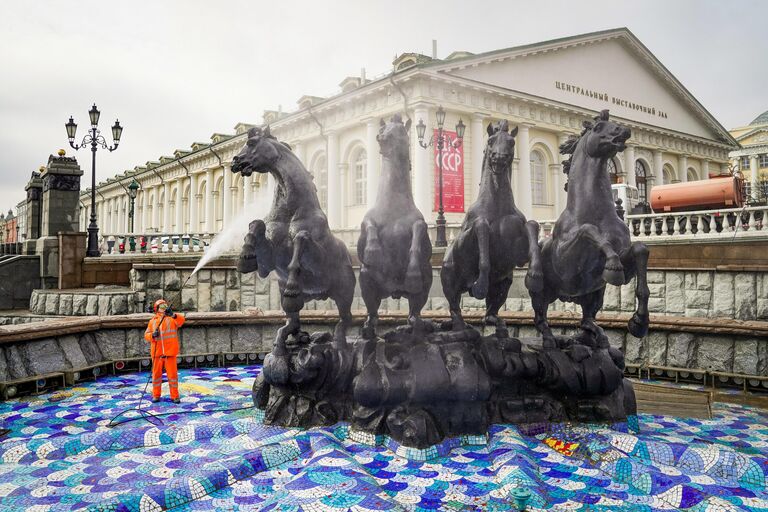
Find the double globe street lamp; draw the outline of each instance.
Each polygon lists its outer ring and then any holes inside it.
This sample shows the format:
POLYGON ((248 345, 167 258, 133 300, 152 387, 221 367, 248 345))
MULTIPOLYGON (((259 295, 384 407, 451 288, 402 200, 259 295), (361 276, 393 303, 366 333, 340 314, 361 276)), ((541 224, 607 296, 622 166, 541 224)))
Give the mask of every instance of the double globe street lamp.
POLYGON ((70 146, 77 151, 88 144, 91 144, 92 156, 92 172, 91 205, 90 223, 87 229, 88 233, 88 239, 86 255, 89 257, 96 257, 100 256, 98 244, 98 229, 95 203, 96 185, 95 169, 96 159, 96 151, 99 146, 112 152, 117 149, 121 136, 123 128, 117 119, 111 129, 114 142, 114 146, 108 146, 105 139, 97 128, 100 115, 100 112, 95 105, 88 111, 91 124, 90 131, 83 139, 79 145, 74 143, 77 127, 72 116, 65 125, 70 146))
POLYGON ((462 143, 466 126, 460 118, 455 128, 456 128, 457 141, 450 141, 445 135, 443 129, 446 113, 442 106, 439 106, 436 112, 437 130, 437 134, 431 136, 427 143, 423 142, 426 130, 426 126, 421 118, 416 126, 419 145, 425 149, 436 145, 438 150, 439 184, 439 204, 438 213, 436 221, 436 234, 435 247, 447 247, 446 230, 446 221, 444 216, 443 193, 443 150, 447 145, 454 149, 458 149, 462 143))

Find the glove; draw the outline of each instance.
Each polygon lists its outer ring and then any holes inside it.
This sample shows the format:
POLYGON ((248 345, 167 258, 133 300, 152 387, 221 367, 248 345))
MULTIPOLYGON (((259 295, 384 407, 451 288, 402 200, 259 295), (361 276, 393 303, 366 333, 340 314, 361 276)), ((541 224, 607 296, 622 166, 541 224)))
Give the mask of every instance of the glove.
POLYGON ((165 312, 165 315, 170 317, 175 318, 176 316, 176 314, 175 314, 170 306, 169 305, 165 312))

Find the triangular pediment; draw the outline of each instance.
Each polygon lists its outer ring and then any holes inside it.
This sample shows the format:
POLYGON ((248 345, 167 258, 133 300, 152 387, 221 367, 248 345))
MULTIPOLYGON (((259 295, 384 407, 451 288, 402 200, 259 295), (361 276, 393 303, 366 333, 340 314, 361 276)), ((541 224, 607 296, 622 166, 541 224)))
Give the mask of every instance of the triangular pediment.
POLYGON ((768 127, 754 129, 735 138, 743 147, 754 145, 764 145, 768 144, 768 127))
POLYGON ((608 31, 491 52, 443 63, 432 68, 436 72, 595 111, 609 109, 612 115, 650 125, 735 145, 735 141, 717 121, 626 28, 608 31))

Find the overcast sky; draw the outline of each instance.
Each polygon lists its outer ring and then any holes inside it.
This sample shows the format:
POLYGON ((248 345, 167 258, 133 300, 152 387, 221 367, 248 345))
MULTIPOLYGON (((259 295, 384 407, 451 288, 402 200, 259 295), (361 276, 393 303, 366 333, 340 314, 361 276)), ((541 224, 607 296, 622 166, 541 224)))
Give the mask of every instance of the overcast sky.
MULTIPOLYGON (((96 179, 103 179, 199 141, 208 142, 213 132, 231 133, 238 122, 259 123, 264 109, 295 110, 297 99, 305 94, 323 96, 333 94, 344 77, 358 74, 364 66, 369 77, 390 71, 393 56, 405 52, 431 53, 431 39, 438 39, 438 58, 457 50, 480 52, 626 25, 727 129, 746 124, 768 108, 768 28, 768 2, 758 0, 566 1, 387 1, 235 1, 163 0, 121 2, 80 0, 76 2, 23 0, 0 0, 0 211, 6 211, 24 198, 23 187, 31 173, 59 148, 68 148, 64 124, 72 114, 79 125, 79 138, 88 124, 87 111, 95 101, 103 114, 99 126, 110 141, 109 127, 117 117, 125 128, 121 147, 113 153, 98 151, 96 179)), ((82 187, 90 186, 90 155, 82 149, 77 156, 86 173, 82 187)))

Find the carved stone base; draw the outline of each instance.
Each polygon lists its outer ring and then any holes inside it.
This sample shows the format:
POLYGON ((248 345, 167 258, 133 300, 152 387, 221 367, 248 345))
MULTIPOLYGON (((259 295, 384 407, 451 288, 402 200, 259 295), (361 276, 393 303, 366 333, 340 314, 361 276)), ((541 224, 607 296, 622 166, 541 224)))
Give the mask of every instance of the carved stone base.
POLYGON ((485 434, 491 423, 526 424, 548 422, 620 422, 637 412, 631 383, 623 378, 624 355, 614 348, 591 348, 577 344, 570 338, 558 337, 559 349, 544 350, 539 339, 523 340, 509 337, 503 328, 486 337, 471 328, 461 331, 440 331, 428 322, 426 332, 413 333, 410 327, 399 328, 376 340, 351 340, 343 350, 334 349, 330 333, 306 334, 290 337, 283 354, 270 353, 265 360, 263 371, 254 384, 253 395, 256 406, 265 411, 265 424, 305 428, 349 421, 354 429, 377 435, 387 435, 404 445, 419 448, 435 445, 447 437, 485 434))

